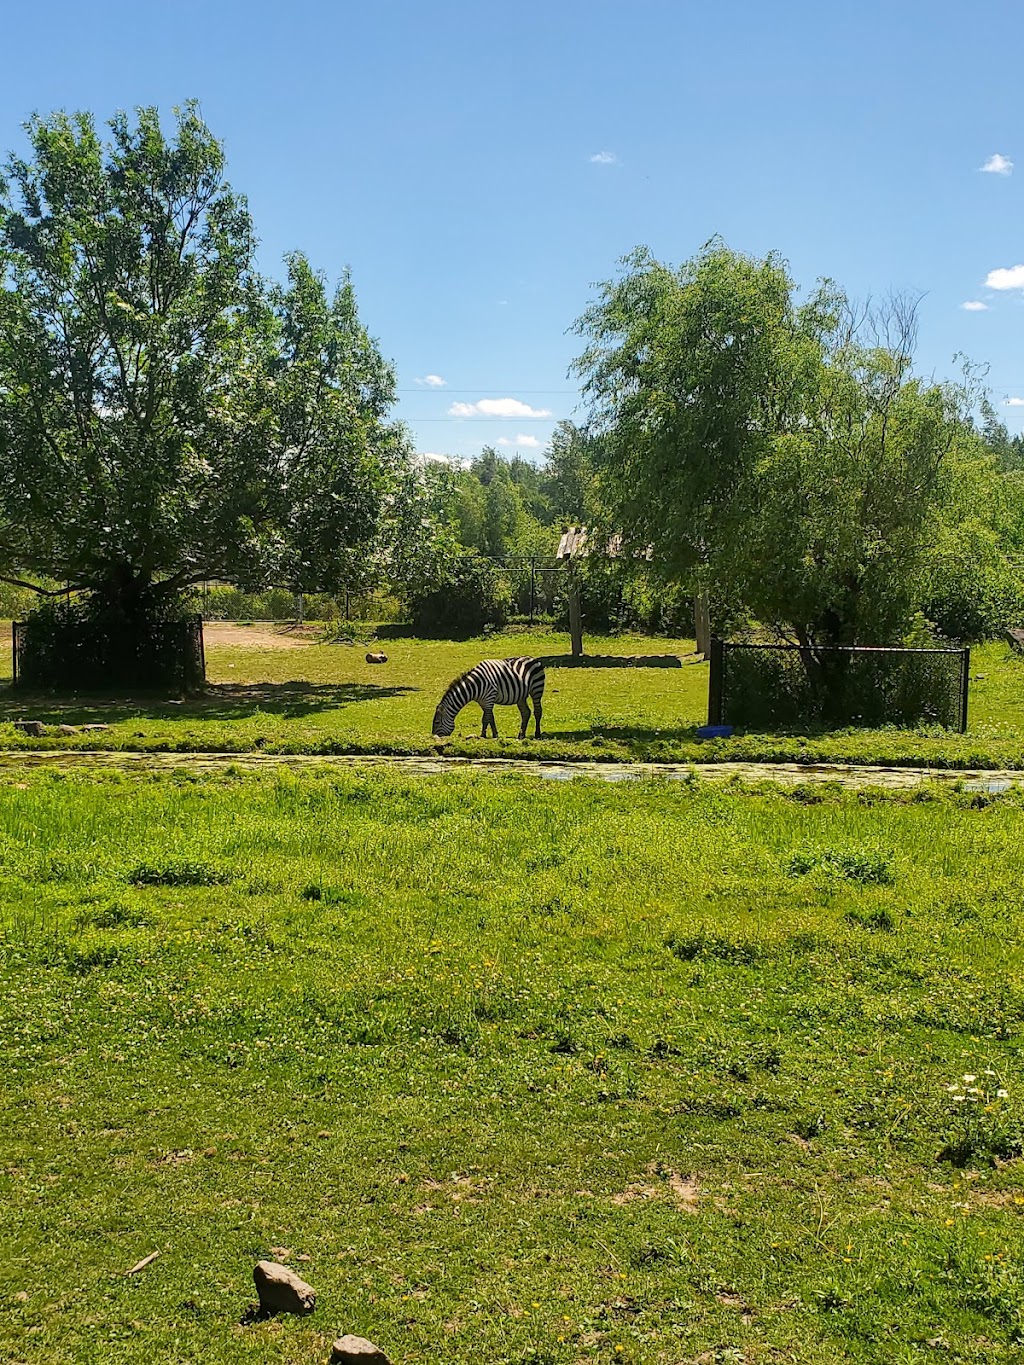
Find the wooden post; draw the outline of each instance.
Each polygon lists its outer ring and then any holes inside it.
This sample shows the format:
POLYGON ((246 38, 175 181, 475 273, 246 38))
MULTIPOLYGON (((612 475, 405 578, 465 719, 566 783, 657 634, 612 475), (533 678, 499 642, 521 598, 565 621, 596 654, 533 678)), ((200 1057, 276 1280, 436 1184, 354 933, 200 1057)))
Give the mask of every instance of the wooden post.
POLYGON ((578 577, 570 567, 568 574, 568 595, 569 623, 571 642, 571 652, 573 657, 581 657, 583 653, 582 628, 582 618, 578 577))
POLYGON ((711 649, 711 636, 709 599, 707 591, 701 591, 694 596, 694 611, 696 652, 708 656, 711 649))

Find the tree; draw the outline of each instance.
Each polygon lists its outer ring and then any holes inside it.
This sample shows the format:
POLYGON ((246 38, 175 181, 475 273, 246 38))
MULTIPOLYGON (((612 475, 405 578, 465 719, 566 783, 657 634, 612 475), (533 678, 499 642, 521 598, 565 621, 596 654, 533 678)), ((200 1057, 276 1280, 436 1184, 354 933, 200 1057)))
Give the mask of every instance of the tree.
POLYGON ((678 271, 656 262, 644 248, 626 259, 624 277, 607 285, 576 326, 589 343, 577 364, 592 404, 592 425, 603 437, 602 491, 631 541, 652 546, 665 569, 682 576, 700 567, 719 597, 807 646, 893 642, 905 631, 921 596, 925 557, 958 453, 976 444, 963 388, 922 382, 911 375, 915 309, 901 300, 856 313, 834 285, 823 283, 802 306, 780 257, 747 258, 714 241, 678 271))
POLYGON ((329 301, 324 284, 300 254, 289 257, 287 285, 271 288, 255 272, 253 227, 244 202, 226 183, 224 153, 191 103, 177 112, 173 136, 166 137, 155 108, 115 116, 105 145, 90 115, 56 115, 27 124, 31 157, 10 156, 0 187, 0 567, 10 580, 21 574, 53 577, 89 594, 99 610, 127 621, 166 610, 188 586, 212 576, 254 587, 271 582, 300 589, 336 588, 377 530, 386 490, 402 455, 402 434, 386 420, 394 379, 361 325, 348 280, 329 301))
POLYGON ((555 520, 564 525, 587 525, 595 520, 597 513, 597 501, 595 487, 597 454, 594 439, 570 421, 563 420, 554 428, 546 454, 545 484, 555 520))

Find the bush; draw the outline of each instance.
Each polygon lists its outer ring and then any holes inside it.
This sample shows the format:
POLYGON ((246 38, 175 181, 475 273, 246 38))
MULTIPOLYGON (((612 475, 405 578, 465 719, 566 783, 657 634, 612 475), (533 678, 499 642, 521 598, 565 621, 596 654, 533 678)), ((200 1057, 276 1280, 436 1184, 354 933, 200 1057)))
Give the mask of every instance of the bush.
POLYGON ((998 638, 1007 628, 1024 624, 1024 584, 1019 575, 1006 560, 989 529, 973 522, 946 531, 940 540, 922 607, 924 614, 947 639, 970 643, 998 638))
POLYGON ((186 613, 180 603, 170 605, 164 613, 141 616, 131 624, 107 616, 91 602, 49 603, 28 615, 15 631, 15 684, 18 688, 79 693, 118 690, 159 690, 186 691, 201 685, 205 679, 201 618, 186 613))
POLYGON ((413 631, 427 637, 449 638, 479 634, 485 626, 502 627, 508 617, 509 587, 490 562, 474 552, 451 559, 444 567, 440 581, 410 595, 408 605, 413 631))

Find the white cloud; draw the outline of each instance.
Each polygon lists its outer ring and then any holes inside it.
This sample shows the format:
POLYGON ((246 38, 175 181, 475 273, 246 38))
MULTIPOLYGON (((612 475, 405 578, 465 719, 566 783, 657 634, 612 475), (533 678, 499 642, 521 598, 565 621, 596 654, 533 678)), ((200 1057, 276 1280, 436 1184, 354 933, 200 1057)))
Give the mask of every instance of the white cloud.
POLYGON ((413 464, 420 467, 429 463, 446 463, 458 468, 468 467, 469 462, 456 456, 444 453, 428 452, 417 452, 411 457, 413 464))
POLYGON ((589 157, 591 163, 605 165, 618 163, 618 157, 614 152, 608 151, 601 151, 589 157))
POLYGON ((511 446, 522 447, 530 449, 537 449, 541 447, 543 443, 538 437, 527 434, 518 434, 514 439, 503 437, 498 439, 497 444, 501 446, 511 446))
POLYGON ((987 287, 998 290, 1024 289, 1024 264, 1020 264, 1007 268, 998 268, 989 272, 985 282, 987 287))
POLYGON ((1012 407, 1024 407, 1024 398, 1020 397, 1010 397, 1004 400, 1004 405, 1012 407))
POLYGON ((433 374, 428 374, 423 377, 417 377, 415 382, 420 385, 429 388, 438 389, 447 386, 447 381, 439 375, 433 374))
POLYGON ((1012 160, 997 153, 991 156, 979 170, 983 172, 1009 176, 1012 172, 1014 165, 1012 160))
POLYGON ((454 402, 448 410, 449 416, 462 417, 484 416, 504 418, 526 417, 541 418, 553 416, 551 412, 545 409, 534 409, 529 405, 513 398, 483 399, 476 403, 454 402))
POLYGON ((978 300, 967 300, 959 306, 962 310, 971 312, 986 311, 989 306, 983 302, 978 300))

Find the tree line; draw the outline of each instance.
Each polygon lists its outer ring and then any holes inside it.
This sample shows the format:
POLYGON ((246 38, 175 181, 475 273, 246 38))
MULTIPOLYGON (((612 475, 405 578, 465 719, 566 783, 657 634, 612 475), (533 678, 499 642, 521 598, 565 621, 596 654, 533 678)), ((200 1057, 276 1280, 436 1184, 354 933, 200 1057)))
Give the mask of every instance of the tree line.
POLYGON ((185 611, 198 584, 214 579, 251 593, 272 586, 303 594, 387 588, 421 630, 476 631, 526 609, 557 620, 564 607, 557 578, 530 576, 527 561, 550 561, 565 525, 587 524, 595 552, 617 536, 617 557, 592 553, 580 570, 590 626, 691 632, 694 597, 706 602, 717 631, 762 628, 809 646, 992 636, 1024 615, 1024 442, 999 421, 978 371, 966 367, 955 380, 927 380, 914 371, 916 305, 905 297, 859 306, 829 280, 802 294, 780 256, 749 257, 713 240, 681 267, 658 261, 643 247, 627 256, 576 322, 585 416, 557 426, 540 465, 486 448, 468 465, 417 462, 408 434, 394 418, 395 374, 361 320, 349 278, 332 289, 300 251, 287 256, 279 282, 257 272, 255 228, 244 199, 228 184, 222 147, 190 103, 167 130, 154 108, 112 118, 104 135, 89 114, 39 116, 26 124, 28 154, 8 157, 0 182, 0 577, 57 599, 72 593, 74 612, 128 625, 185 611))

